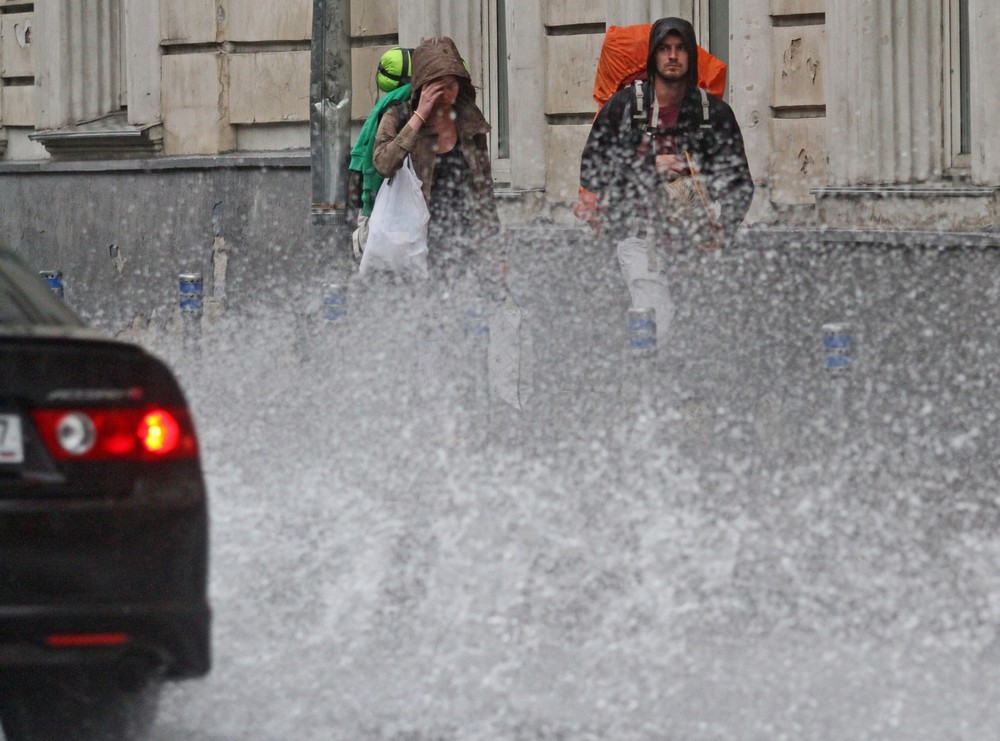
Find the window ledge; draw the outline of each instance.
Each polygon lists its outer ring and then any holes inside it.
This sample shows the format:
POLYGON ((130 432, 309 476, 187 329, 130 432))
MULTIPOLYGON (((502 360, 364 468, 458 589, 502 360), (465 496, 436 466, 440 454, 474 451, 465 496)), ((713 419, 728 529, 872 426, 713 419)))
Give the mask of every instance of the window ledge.
POLYGON ((545 192, 545 188, 513 188, 505 184, 496 184, 494 188, 494 194, 497 199, 504 200, 513 200, 522 199, 529 195, 539 194, 545 192))
POLYGON ((881 198, 976 197, 991 198, 995 196, 1000 189, 989 186, 973 186, 961 184, 940 184, 942 185, 904 186, 860 186, 826 187, 817 188, 810 190, 818 199, 827 198, 852 197, 881 198))
POLYGON ((1000 248, 1000 231, 992 227, 969 230, 926 230, 879 228, 815 228, 763 226, 752 226, 740 230, 739 241, 748 246, 769 249, 776 247, 810 248, 825 244, 844 245, 870 245, 911 248, 919 247, 954 248, 1000 248))
POLYGON ((45 174, 99 172, 137 172, 185 170, 236 169, 309 169, 311 165, 310 153, 306 151, 288 150, 277 152, 249 152, 196 155, 181 155, 123 159, 109 156, 105 158, 81 160, 60 159, 0 161, 0 176, 20 174, 45 174))
POLYGON ((163 128, 160 122, 141 125, 130 125, 127 121, 127 114, 123 111, 65 128, 39 131, 29 135, 29 139, 40 142, 53 157, 59 159, 116 159, 149 157, 161 153, 163 145, 163 128))

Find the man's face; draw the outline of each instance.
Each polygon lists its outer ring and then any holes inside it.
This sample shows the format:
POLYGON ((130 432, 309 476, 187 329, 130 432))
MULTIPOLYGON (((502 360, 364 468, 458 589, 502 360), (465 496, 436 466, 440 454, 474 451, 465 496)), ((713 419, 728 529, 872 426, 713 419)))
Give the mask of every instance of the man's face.
POLYGON ((664 80, 668 82, 676 82, 684 80, 689 68, 689 53, 684 44, 681 35, 671 30, 657 46, 655 52, 655 62, 657 74, 664 80))

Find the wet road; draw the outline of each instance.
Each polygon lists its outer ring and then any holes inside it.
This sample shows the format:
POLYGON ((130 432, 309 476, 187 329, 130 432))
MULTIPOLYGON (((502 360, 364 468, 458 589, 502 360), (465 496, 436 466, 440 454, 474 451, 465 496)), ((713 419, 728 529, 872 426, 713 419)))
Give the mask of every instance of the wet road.
POLYGON ((993 739, 1000 724, 997 629, 1000 623, 1000 555, 994 446, 998 405, 990 393, 997 370, 997 257, 987 251, 806 244, 679 259, 673 270, 677 320, 656 362, 636 363, 627 356, 624 289, 608 256, 572 234, 519 233, 513 265, 514 298, 525 311, 519 409, 482 392, 490 351, 461 332, 461 301, 436 311, 389 299, 351 299, 348 321, 335 326, 321 321, 320 288, 299 308, 247 304, 204 326, 197 355, 164 325, 135 329, 136 337, 171 360, 183 377, 197 416, 212 499, 212 598, 215 611, 215 667, 208 678, 167 688, 153 739, 993 739), (854 369, 837 377, 823 369, 822 324, 851 324, 854 369))

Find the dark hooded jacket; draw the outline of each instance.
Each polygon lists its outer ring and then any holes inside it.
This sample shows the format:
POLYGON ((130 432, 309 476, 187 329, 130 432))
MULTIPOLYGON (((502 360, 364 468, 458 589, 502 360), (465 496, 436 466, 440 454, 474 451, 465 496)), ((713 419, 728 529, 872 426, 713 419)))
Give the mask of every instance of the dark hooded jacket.
POLYGON ((454 105, 459 145, 471 172, 472 184, 468 216, 481 236, 494 236, 500 229, 494 193, 487 134, 490 128, 475 101, 476 94, 469 74, 453 41, 446 36, 423 41, 414 52, 411 103, 383 116, 376 135, 373 159, 376 170, 384 177, 391 177, 401 166, 407 155, 411 156, 416 175, 421 181, 425 200, 430 201, 434 180, 436 133, 429 124, 416 131, 405 124, 417 106, 422 90, 427 83, 448 75, 455 75, 459 80, 459 94, 454 105))
MULTIPOLYGON (((645 116, 643 122, 649 125, 656 67, 655 53, 658 46, 671 30, 680 33, 689 56, 688 91, 682 101, 676 129, 668 133, 675 136, 679 150, 689 153, 705 180, 711 197, 721 205, 721 221, 728 237, 733 235, 749 210, 754 188, 747 161, 741 131, 730 105, 708 94, 708 121, 705 127, 702 96, 698 89, 697 44, 693 26, 681 18, 664 18, 655 22, 651 29, 647 66, 648 81, 642 83, 645 116)), ((583 152, 581 163, 581 186, 599 196, 602 219, 611 237, 617 239, 626 236, 634 215, 640 214, 652 219, 667 206, 662 195, 663 180, 655 171, 655 156, 652 146, 643 160, 637 155, 644 132, 642 122, 632 119, 638 105, 634 88, 630 86, 614 94, 598 113, 583 152)))

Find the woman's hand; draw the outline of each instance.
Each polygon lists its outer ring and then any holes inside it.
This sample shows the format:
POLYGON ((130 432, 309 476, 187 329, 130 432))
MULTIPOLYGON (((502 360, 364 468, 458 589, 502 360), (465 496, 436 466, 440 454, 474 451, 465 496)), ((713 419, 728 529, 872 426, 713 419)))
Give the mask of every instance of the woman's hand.
POLYGON ((431 116, 450 107, 454 101, 458 86, 457 81, 452 78, 443 78, 430 82, 421 89, 420 99, 416 112, 425 120, 430 120, 431 116))
POLYGON ((418 131, 429 122, 445 96, 446 90, 441 81, 432 81, 423 88, 420 95, 419 103, 408 123, 418 131))

